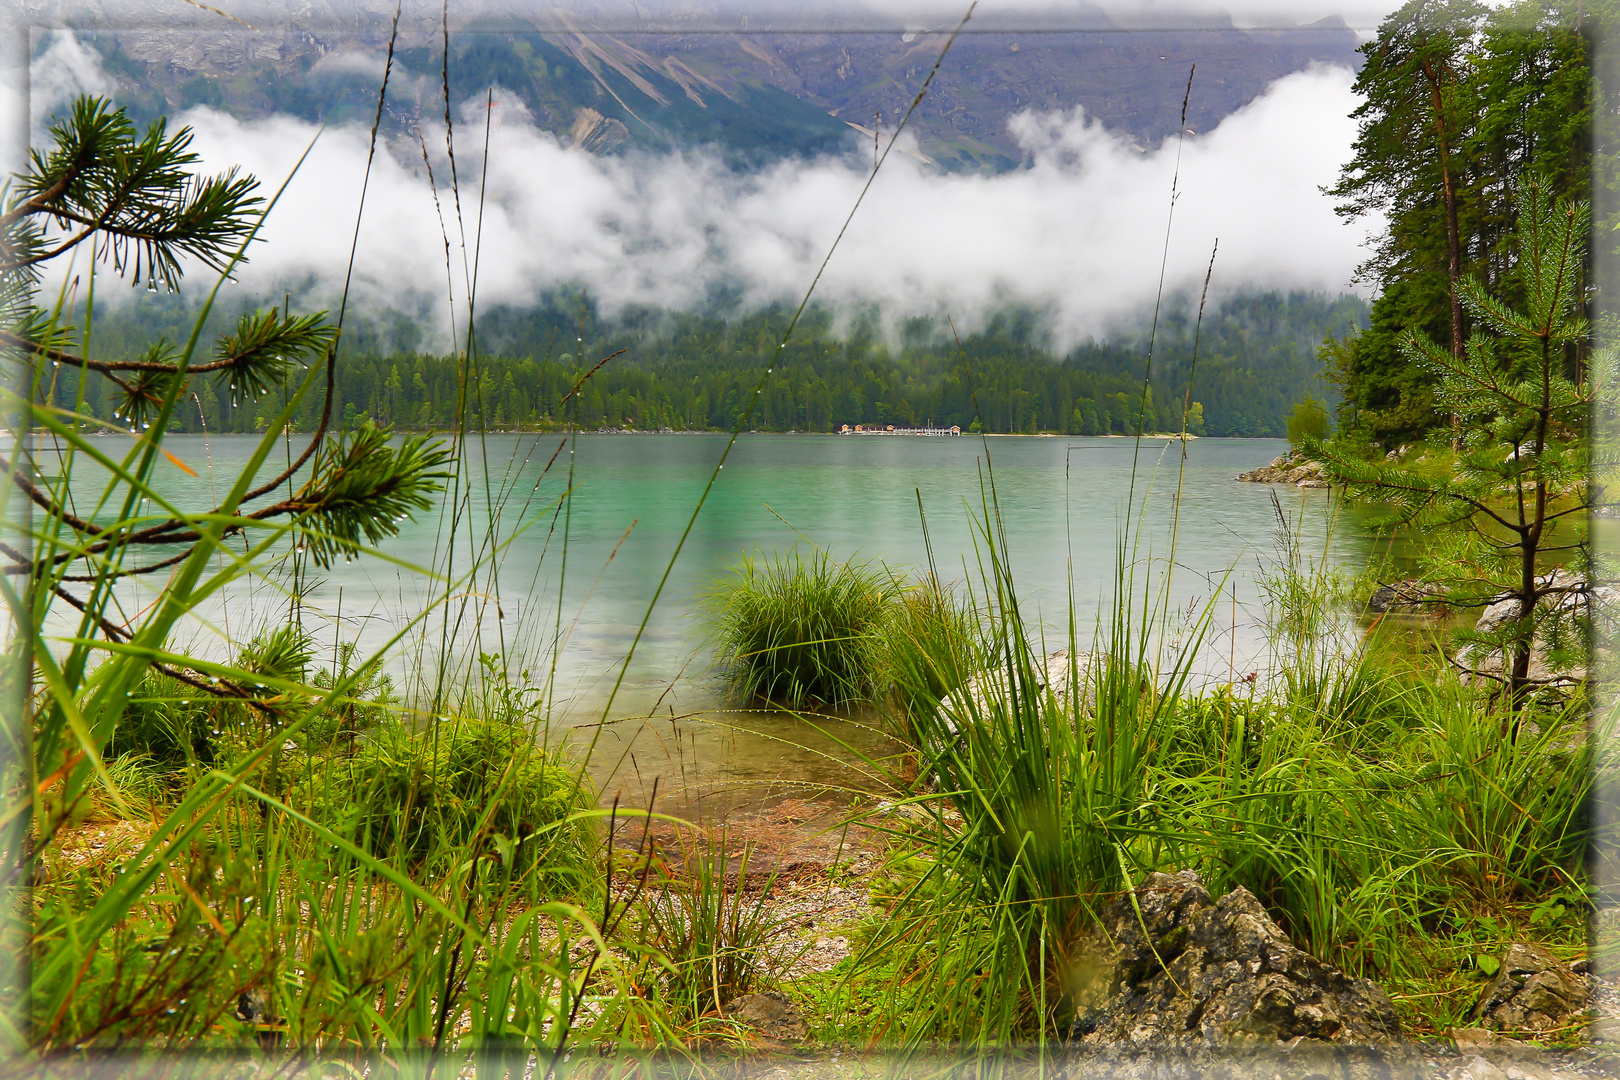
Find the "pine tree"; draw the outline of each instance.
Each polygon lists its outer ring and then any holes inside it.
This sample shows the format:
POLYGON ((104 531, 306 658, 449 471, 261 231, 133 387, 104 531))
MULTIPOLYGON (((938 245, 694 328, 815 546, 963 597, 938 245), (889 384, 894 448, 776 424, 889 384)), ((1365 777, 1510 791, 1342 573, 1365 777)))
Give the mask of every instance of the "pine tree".
MULTIPOLYGON (((120 428, 158 450, 172 415, 195 381, 210 380, 191 407, 252 402, 284 389, 308 365, 324 365, 326 394, 316 431, 288 469, 252 487, 240 501, 156 519, 127 515, 111 526, 80 518, 70 507, 69 477, 52 486, 41 479, 56 469, 35 461, 27 439, 0 460, 12 483, 34 505, 34 535, 54 535, 50 556, 39 557, 5 544, 0 571, 27 580, 35 595, 58 599, 85 613, 94 631, 113 642, 129 640, 132 630, 99 613, 113 580, 161 571, 185 561, 204 536, 202 521, 230 517, 224 537, 269 523, 288 522, 317 566, 395 534, 402 516, 429 509, 448 456, 441 444, 417 437, 391 447, 388 429, 370 425, 328 438, 338 330, 322 314, 292 315, 273 309, 245 315, 202 362, 192 362, 192 352, 160 341, 137 360, 104 360, 75 345, 77 331, 35 304, 42 266, 83 246, 116 275, 152 289, 177 289, 188 258, 219 274, 230 274, 241 261, 264 210, 255 179, 232 170, 211 178, 197 175, 189 128, 170 134, 161 118, 140 134, 124 113, 100 98, 80 97, 50 129, 50 146, 32 153, 28 167, 0 199, 0 353, 26 374, 31 426, 67 434, 90 417, 56 401, 84 402, 84 382, 93 375, 112 385, 113 416, 120 428), (78 371, 78 391, 61 397, 60 375, 78 371), (307 463, 308 475, 290 495, 286 485, 307 463), (92 597, 77 596, 74 583, 87 583, 92 597)), ((243 689, 164 666, 165 673, 201 689, 246 697, 243 689)))
POLYGON ((1410 331, 1400 340, 1403 357, 1432 375, 1436 405, 1458 417, 1461 444, 1449 468, 1439 472, 1421 462, 1365 461, 1309 438, 1306 445, 1353 497, 1391 507, 1381 523, 1422 532, 1427 576, 1448 588, 1448 605, 1477 608, 1510 597, 1518 614, 1491 632, 1470 635, 1478 646, 1502 650, 1505 660, 1500 674, 1475 669, 1472 674, 1500 680, 1512 705, 1542 679, 1532 677, 1531 662, 1538 638, 1556 640, 1573 610, 1590 561, 1583 519, 1591 504, 1585 434, 1593 393, 1579 353, 1588 335, 1581 278, 1589 213, 1586 203, 1554 203, 1538 186, 1520 189, 1514 256, 1505 284, 1522 300, 1510 305, 1470 275, 1458 289, 1474 329, 1460 358, 1422 331, 1410 331), (1550 557, 1572 563, 1576 580, 1542 572, 1541 563, 1550 557))

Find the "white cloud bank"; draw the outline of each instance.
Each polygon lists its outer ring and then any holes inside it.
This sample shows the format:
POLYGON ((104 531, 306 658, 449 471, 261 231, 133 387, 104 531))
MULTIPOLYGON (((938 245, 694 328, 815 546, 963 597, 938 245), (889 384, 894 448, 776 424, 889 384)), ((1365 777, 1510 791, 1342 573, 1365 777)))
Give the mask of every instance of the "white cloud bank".
MULTIPOLYGON (((1046 308, 1060 345, 1101 333, 1151 304, 1159 277, 1177 143, 1141 152, 1077 111, 1014 116, 1013 129, 1030 158, 1022 169, 999 175, 945 175, 899 153, 889 156, 817 288, 822 302, 879 303, 887 316, 948 313, 969 327, 1009 300, 1046 308)), ((708 154, 595 156, 563 146, 510 100, 497 102, 491 137, 478 278, 479 306, 528 303, 550 286, 580 282, 610 311, 628 303, 683 308, 700 302, 717 283, 738 284, 751 302, 792 301, 802 295, 867 179, 870 157, 784 162, 754 175, 732 172, 708 154)), ((1334 181, 1354 139, 1352 74, 1343 68, 1319 67, 1283 78, 1209 134, 1189 135, 1180 149, 1179 195, 1169 247, 1166 289, 1196 290, 1217 237, 1216 287, 1344 289, 1359 259, 1368 224, 1344 225, 1319 188, 1334 181)), ((368 132, 354 125, 324 131, 287 116, 249 122, 199 108, 179 118, 196 130, 195 146, 211 171, 240 164, 273 191, 314 138, 314 149, 278 204, 241 277, 245 289, 273 296, 292 283, 314 283, 309 302, 331 304, 343 282, 365 166, 368 132)), ((354 304, 414 309, 425 299, 448 312, 444 237, 419 154, 414 146, 375 157, 355 269, 354 304)), ((482 123, 457 128, 461 199, 469 245, 476 234, 482 123)), ((461 292, 462 258, 445 162, 434 166, 451 245, 454 288, 461 292)), ((449 346, 449 315, 444 316, 434 348, 449 346)))

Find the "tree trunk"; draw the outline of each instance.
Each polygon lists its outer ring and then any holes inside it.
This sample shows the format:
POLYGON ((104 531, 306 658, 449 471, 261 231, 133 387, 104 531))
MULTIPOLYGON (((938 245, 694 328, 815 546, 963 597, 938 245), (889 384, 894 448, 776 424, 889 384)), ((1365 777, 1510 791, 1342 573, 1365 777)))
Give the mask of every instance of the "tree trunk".
MULTIPOLYGON (((1464 353, 1463 314, 1459 290, 1461 270, 1460 235, 1455 185, 1450 166, 1451 153, 1445 120, 1440 76, 1431 60, 1425 59, 1421 67, 1430 87, 1442 178, 1442 188, 1447 232, 1451 351, 1455 360, 1462 360, 1464 353)), ((1452 427, 1452 449, 1455 454, 1460 448, 1460 417, 1453 412, 1451 419, 1452 427)))

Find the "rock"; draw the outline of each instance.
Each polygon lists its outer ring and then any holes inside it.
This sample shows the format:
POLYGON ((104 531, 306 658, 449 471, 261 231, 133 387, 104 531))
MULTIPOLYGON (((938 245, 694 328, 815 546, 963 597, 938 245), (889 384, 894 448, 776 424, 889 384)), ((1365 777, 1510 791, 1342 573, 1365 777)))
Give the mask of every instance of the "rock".
POLYGON ((596 110, 588 107, 582 107, 577 111, 575 121, 570 133, 571 145, 593 153, 602 153, 610 150, 630 137, 630 132, 622 121, 604 116, 596 110))
POLYGON ((935 824, 935 818, 926 807, 912 802, 898 803, 888 800, 880 800, 873 809, 873 816, 887 820, 894 824, 904 827, 928 828, 935 824))
POLYGON ((1235 479, 1245 482, 1276 484, 1290 484, 1305 488, 1323 488, 1332 486, 1324 474, 1324 465, 1320 462, 1306 459, 1296 451, 1286 456, 1274 459, 1271 464, 1239 475, 1235 479))
POLYGON ((1264 1073, 1295 1077, 1417 1076, 1422 1060, 1403 1035, 1390 998, 1370 980, 1352 979, 1295 947, 1252 895, 1239 887, 1215 902, 1192 871, 1150 875, 1133 895, 1117 900, 1103 913, 1104 936, 1116 944, 1107 1004, 1090 1010, 1083 996, 1070 1045, 1086 1059, 1077 1075, 1233 1078, 1264 1073))
MULTIPOLYGON (((1604 625, 1596 627, 1598 639, 1606 638, 1620 592, 1608 585, 1593 587, 1577 575, 1563 568, 1538 578, 1539 588, 1556 590, 1543 596, 1538 604, 1528 677, 1535 682, 1567 685, 1585 680, 1587 672, 1584 666, 1564 667, 1551 662, 1554 639, 1580 639, 1579 621, 1593 611, 1604 625)), ((1466 646, 1458 653, 1457 660, 1466 671, 1464 682, 1480 679, 1496 684, 1507 667, 1503 651, 1477 642, 1466 646)), ((1499 634, 1522 616, 1520 599, 1503 593, 1484 608, 1475 624, 1475 632, 1484 635, 1499 634)))
POLYGON ((725 1007, 726 1015, 753 1028, 764 1038, 773 1042, 788 1044, 799 1043, 808 1038, 808 1029, 798 1009, 788 997, 776 991, 764 991, 739 996, 725 1007))
POLYGON ((1451 1037, 1460 1055, 1475 1055, 1494 1062, 1508 1061, 1533 1063, 1540 1060, 1540 1049, 1525 1042, 1507 1037, 1483 1027, 1452 1028, 1451 1037))
POLYGON ((1579 1022, 1587 1006, 1589 994, 1586 981, 1545 948, 1529 943, 1514 943, 1505 953, 1498 972, 1468 1015, 1468 1019, 1495 1030, 1541 1034, 1579 1022))
POLYGON ((1406 579, 1390 585, 1380 585, 1369 598, 1368 609, 1375 613, 1398 612, 1429 612, 1434 610, 1438 601, 1444 597, 1444 593, 1438 586, 1412 579, 1406 579))
POLYGON ((235 1012, 237 1019, 253 1024, 264 1023, 270 1020, 269 1011, 270 1001, 268 992, 262 988, 250 987, 239 994, 238 1001, 235 1012))
POLYGON ((1472 1055, 1465 1063, 1459 1074, 1465 1080, 1509 1080, 1508 1075, 1482 1057, 1472 1055))
MULTIPOLYGON (((989 711, 993 701, 1010 701, 1011 680, 1005 667, 995 667, 977 673, 942 701, 939 708, 943 726, 953 734, 957 732, 960 723, 976 714, 982 716, 989 711)), ((1037 690, 1050 691, 1060 707, 1066 707, 1072 666, 1082 682, 1089 678, 1094 659, 1090 653, 1076 653, 1071 666, 1069 650, 1059 649, 1033 665, 1037 690)))

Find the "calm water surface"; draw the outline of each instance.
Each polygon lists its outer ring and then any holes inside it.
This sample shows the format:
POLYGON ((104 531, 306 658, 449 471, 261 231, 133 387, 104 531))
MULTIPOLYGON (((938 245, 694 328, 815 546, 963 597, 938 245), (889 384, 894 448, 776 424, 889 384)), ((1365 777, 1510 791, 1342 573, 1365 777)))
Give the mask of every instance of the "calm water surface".
MULTIPOLYGON (((750 802, 773 780, 776 792, 858 783, 843 764, 853 751, 879 756, 892 750, 882 735, 845 718, 818 728, 792 718, 723 710, 700 630, 704 597, 742 557, 814 543, 841 558, 865 558, 916 571, 929 566, 919 499, 936 568, 947 582, 979 582, 978 530, 992 475, 1019 593, 1046 628, 1051 649, 1065 645, 1071 589, 1083 648, 1113 584, 1116 555, 1128 524, 1137 534, 1138 584, 1159 578, 1168 555, 1180 445, 1113 438, 992 437, 937 438, 758 434, 741 437, 671 569, 670 558, 727 439, 722 435, 590 435, 566 443, 561 435, 492 435, 468 445, 470 481, 451 543, 453 500, 409 523, 382 550, 393 560, 435 570, 457 582, 455 599, 422 613, 445 586, 374 555, 303 574, 303 603, 292 605, 288 562, 209 608, 180 636, 203 651, 299 617, 327 650, 338 636, 369 652, 389 646, 387 669, 407 692, 466 681, 468 659, 481 652, 497 657, 552 699, 553 730, 595 739, 593 769, 605 790, 636 798, 660 775, 669 782, 700 782, 750 802), (617 693, 612 689, 644 618, 647 624, 617 693), (668 568, 662 596, 649 615, 648 603, 668 568)), ((1300 525, 1306 551, 1338 561, 1365 555, 1370 541, 1344 521, 1331 529, 1328 493, 1239 483, 1232 477, 1285 451, 1282 441, 1205 439, 1188 443, 1172 595, 1178 611, 1218 596, 1214 634, 1202 657, 1206 675, 1221 679, 1259 665, 1262 646, 1254 575, 1276 555, 1274 490, 1300 525)), ((196 508, 238 477, 257 441, 249 436, 171 436, 165 446, 200 474, 194 479, 163 463, 162 488, 196 508)), ((121 585, 120 600, 130 610, 150 601, 159 581, 121 585)))

